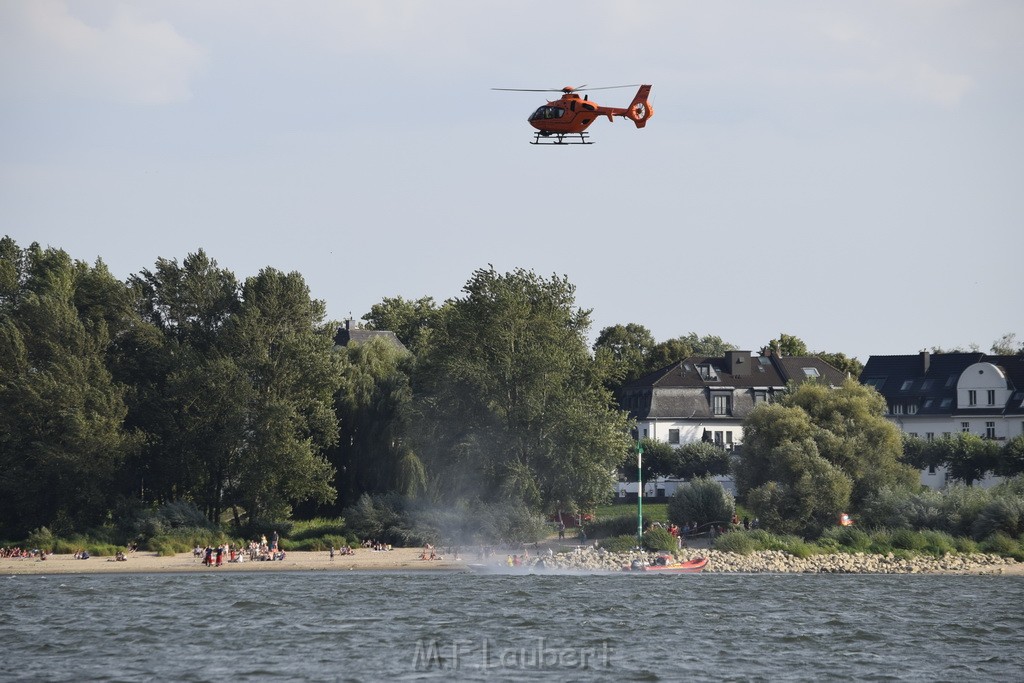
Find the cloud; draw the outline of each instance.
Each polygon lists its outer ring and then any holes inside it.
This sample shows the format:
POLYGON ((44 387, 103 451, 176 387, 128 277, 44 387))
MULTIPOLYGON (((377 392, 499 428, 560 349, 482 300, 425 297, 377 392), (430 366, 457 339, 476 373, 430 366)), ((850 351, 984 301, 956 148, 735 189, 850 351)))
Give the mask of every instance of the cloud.
POLYGON ((2 13, 0 61, 5 64, 1 73, 8 90, 4 97, 24 97, 44 99, 67 97, 143 105, 161 105, 188 100, 192 95, 192 82, 207 60, 202 48, 180 34, 169 21, 144 17, 132 5, 118 4, 105 16, 86 19, 76 15, 68 3, 58 0, 34 0, 30 2, 5 4, 2 13))

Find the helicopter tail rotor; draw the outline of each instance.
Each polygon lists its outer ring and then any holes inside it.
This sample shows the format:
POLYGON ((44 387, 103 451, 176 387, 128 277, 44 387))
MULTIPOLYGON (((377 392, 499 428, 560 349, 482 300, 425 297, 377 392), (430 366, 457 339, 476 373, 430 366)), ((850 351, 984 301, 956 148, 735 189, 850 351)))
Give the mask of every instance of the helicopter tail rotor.
POLYGON ((643 128, 646 124, 647 120, 653 116, 654 110, 648 100, 648 96, 652 85, 641 85, 632 101, 627 109, 626 116, 633 121, 637 128, 643 128))

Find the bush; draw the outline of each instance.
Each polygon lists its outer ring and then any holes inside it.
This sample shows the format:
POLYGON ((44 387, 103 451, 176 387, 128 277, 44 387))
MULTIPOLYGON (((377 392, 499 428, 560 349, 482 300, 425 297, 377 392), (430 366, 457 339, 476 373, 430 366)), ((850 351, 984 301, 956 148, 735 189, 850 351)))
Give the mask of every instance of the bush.
POLYGON ((665 529, 661 527, 655 526, 643 533, 642 538, 642 544, 644 548, 650 551, 675 551, 678 547, 678 540, 665 529))
POLYGON ((668 504, 668 515, 669 521, 681 527, 688 523, 696 522, 700 526, 710 523, 728 524, 735 511, 735 500, 718 481, 700 477, 680 486, 668 504))
POLYGON ((916 552, 920 552, 924 550, 926 546, 926 540, 920 533, 907 529, 897 529, 892 533, 891 542, 894 548, 907 550, 916 552))
POLYGON ((972 526, 973 537, 977 539, 985 538, 997 532, 1001 532, 1011 537, 1020 535, 1024 530, 1024 498, 1013 495, 997 498, 988 503, 979 513, 972 526))
POLYGON ((868 552, 871 544, 871 538, 867 533, 860 529, 852 527, 830 527, 823 532, 822 536, 818 539, 818 543, 824 547, 828 542, 834 542, 843 552, 868 552))
POLYGON ((927 530, 920 532, 925 545, 923 551, 929 554, 937 557, 941 557, 956 551, 956 543, 954 538, 949 534, 942 531, 927 530))
POLYGON ((747 532, 737 531, 720 535, 714 542, 714 549, 726 552, 731 552, 743 555, 748 555, 752 553, 756 550, 756 545, 754 541, 747 532))
POLYGON ((628 552, 637 548, 637 540, 635 535, 621 535, 614 537, 605 539, 599 542, 599 546, 609 552, 628 552))
POLYGON ((586 530, 589 537, 596 538, 603 538, 624 535, 635 534, 637 527, 637 516, 634 514, 623 514, 597 520, 587 525, 586 530))
POLYGON ((1024 553, 1019 542, 1015 539, 1002 532, 997 532, 980 542, 979 547, 983 552, 997 554, 1006 557, 1012 557, 1020 561, 1024 561, 1024 553))

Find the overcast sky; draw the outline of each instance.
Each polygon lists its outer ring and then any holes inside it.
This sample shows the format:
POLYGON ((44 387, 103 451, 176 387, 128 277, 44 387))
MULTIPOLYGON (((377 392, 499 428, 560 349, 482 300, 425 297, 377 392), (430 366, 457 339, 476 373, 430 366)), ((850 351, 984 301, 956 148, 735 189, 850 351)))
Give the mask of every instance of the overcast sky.
MULTIPOLYGON (((243 279, 267 266, 301 273, 333 318, 360 317, 385 296, 454 298, 477 267, 566 275, 577 287, 577 304, 593 310, 593 333, 616 323, 643 323, 659 341, 691 332, 716 335, 754 351, 781 332, 800 336, 812 350, 841 351, 860 358, 976 344, 984 351, 1006 331, 1024 336, 1021 271, 1024 242, 1024 2, 1004 1, 885 0, 876 2, 408 1, 243 2, 6 0, 0 4, 0 230, 24 247, 35 241, 91 263, 101 257, 119 278, 201 249, 243 279), (592 124, 593 146, 533 147, 526 118, 547 96, 490 89, 651 83, 655 115, 642 131, 623 119, 592 124)), ((625 107, 634 93, 631 89, 593 92, 598 103, 625 107)))

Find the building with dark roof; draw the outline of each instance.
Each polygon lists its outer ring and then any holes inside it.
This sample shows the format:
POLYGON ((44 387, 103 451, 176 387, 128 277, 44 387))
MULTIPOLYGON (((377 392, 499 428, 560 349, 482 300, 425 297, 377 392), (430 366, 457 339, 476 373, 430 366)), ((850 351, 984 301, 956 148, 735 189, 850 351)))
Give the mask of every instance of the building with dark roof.
MULTIPOLYGON (((749 351, 730 351, 721 357, 691 357, 672 364, 624 385, 618 395, 619 403, 637 422, 637 436, 668 443, 677 447, 702 440, 732 450, 743 442, 743 422, 756 406, 785 392, 790 385, 812 380, 824 382, 831 386, 839 386, 846 380, 845 374, 817 357, 783 357, 773 352, 755 356, 749 351)), ((660 477, 654 481, 645 482, 644 498, 663 499, 672 496, 682 480, 660 477)), ((636 499, 637 482, 620 481, 615 494, 622 499, 636 499)), ((735 494, 735 486, 730 476, 715 477, 729 491, 735 494)))
MULTIPOLYGON (((1004 441, 1024 433, 1024 355, 996 356, 976 352, 932 353, 925 351, 918 354, 870 357, 861 374, 860 381, 878 391, 886 400, 888 417, 905 433, 930 440, 958 432, 970 432, 989 439, 1004 441)), ((946 484, 945 470, 941 467, 921 472, 921 483, 939 489, 946 484)), ((997 477, 988 477, 981 485, 989 485, 998 481, 997 477)))
POLYGON ((787 386, 810 380, 822 381, 832 386, 839 386, 846 380, 846 375, 817 357, 784 357, 771 353, 755 356, 748 351, 729 351, 722 357, 691 357, 668 366, 624 385, 619 394, 620 406, 628 411, 637 422, 638 436, 680 445, 696 441, 708 441, 728 449, 742 442, 742 423, 758 403, 767 401, 785 391, 787 386))
POLYGON ((363 344, 372 339, 381 339, 406 353, 410 352, 392 331, 361 329, 353 319, 349 318, 344 321, 344 325, 338 328, 334 341, 336 346, 347 346, 351 343, 363 344))

